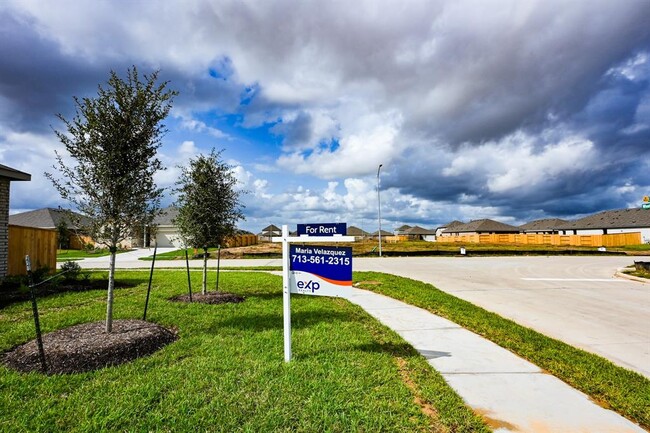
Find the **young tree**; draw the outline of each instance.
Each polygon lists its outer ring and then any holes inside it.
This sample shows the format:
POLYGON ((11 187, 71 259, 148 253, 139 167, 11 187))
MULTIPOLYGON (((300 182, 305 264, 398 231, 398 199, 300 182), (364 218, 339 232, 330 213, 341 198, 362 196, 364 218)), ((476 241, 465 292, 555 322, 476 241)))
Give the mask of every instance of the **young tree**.
POLYGON ((77 163, 69 163, 58 152, 55 167, 62 177, 56 179, 52 173, 45 173, 63 197, 74 204, 79 211, 89 217, 88 226, 84 227, 96 241, 107 246, 110 252, 110 259, 106 322, 106 332, 112 332, 112 318, 115 260, 118 244, 132 235, 134 229, 150 223, 159 210, 162 190, 155 185, 153 175, 164 167, 155 155, 166 130, 162 122, 170 111, 173 98, 178 93, 167 88, 168 82, 158 83, 158 71, 140 78, 135 66, 128 69, 126 79, 122 79, 112 70, 106 87, 98 86, 98 95, 94 98, 74 98, 76 113, 71 121, 59 114, 58 118, 65 123, 66 132, 54 131, 69 155, 77 163))
POLYGON ((58 249, 62 250, 63 249, 68 249, 70 244, 70 232, 67 224, 65 220, 61 219, 56 226, 58 245, 58 249))
POLYGON ((181 167, 182 173, 176 184, 177 200, 175 204, 178 208, 178 214, 174 222, 179 229, 179 233, 189 246, 203 249, 204 253, 202 293, 207 294, 207 264, 208 248, 219 246, 224 242, 225 238, 235 233, 237 220, 244 219, 242 203, 238 200, 242 191, 236 189, 237 181, 231 166, 220 160, 221 154, 213 149, 208 156, 200 155, 195 159, 190 160, 189 167, 181 167))

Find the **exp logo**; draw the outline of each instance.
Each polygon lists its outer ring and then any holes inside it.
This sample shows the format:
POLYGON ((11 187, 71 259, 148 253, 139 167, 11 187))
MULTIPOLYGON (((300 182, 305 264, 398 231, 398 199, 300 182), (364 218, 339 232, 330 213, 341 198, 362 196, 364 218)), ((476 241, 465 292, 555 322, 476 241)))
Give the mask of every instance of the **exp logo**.
POLYGON ((310 281, 298 281, 296 285, 298 290, 310 291, 313 293, 318 290, 320 289, 320 283, 316 281, 308 280, 310 281))

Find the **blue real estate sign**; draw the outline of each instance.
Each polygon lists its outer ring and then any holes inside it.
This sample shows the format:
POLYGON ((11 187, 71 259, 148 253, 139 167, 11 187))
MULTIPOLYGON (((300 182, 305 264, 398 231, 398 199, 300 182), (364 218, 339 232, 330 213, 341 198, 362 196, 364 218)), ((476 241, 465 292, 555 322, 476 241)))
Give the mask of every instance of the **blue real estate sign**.
POLYGON ((290 293, 326 296, 346 296, 352 284, 352 248, 348 247, 314 246, 308 246, 290 245, 290 293))

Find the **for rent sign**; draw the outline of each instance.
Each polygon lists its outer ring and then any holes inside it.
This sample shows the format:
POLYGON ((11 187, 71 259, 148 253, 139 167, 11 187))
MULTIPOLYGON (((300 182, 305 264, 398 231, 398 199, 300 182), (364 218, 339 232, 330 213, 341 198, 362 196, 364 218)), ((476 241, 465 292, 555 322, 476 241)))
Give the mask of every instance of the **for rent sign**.
POLYGON ((337 236, 346 235, 347 227, 347 223, 319 223, 315 224, 297 224, 297 232, 298 236, 337 236))
POLYGON ((354 242, 354 236, 345 236, 346 224, 332 224, 303 224, 298 226, 298 236, 290 236, 288 226, 283 224, 281 238, 274 238, 273 242, 282 242, 283 268, 283 301, 284 357, 286 362, 291 361, 291 293, 327 296, 345 296, 351 291, 352 277, 352 248, 323 247, 307 246, 311 243, 334 242, 354 242))
POLYGON ((352 284, 352 247, 318 247, 290 245, 290 287, 292 293, 326 296, 346 296, 352 284))

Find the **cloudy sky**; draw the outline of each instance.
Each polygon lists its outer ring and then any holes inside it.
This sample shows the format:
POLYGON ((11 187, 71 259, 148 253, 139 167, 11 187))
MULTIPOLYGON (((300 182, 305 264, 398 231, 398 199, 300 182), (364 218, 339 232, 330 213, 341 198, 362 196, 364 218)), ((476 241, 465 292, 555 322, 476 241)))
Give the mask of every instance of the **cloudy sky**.
POLYGON ((607 209, 637 207, 650 188, 650 2, 646 0, 540 0, 360 1, 100 0, 2 0, 0 12, 0 163, 32 174, 32 181, 11 183, 11 213, 45 207, 67 206, 42 173, 52 170, 54 152, 64 150, 52 130, 63 129, 55 114, 73 115, 73 96, 93 96, 112 70, 121 75, 133 64, 143 73, 161 69, 161 77, 180 93, 169 118, 160 157, 168 168, 157 177, 160 186, 172 187, 182 164, 215 146, 234 167, 244 189, 247 219, 240 227, 256 232, 270 223, 348 222, 370 231, 377 230, 377 168, 381 164, 382 229, 407 224, 433 228, 453 220, 491 218, 515 225, 543 217, 571 218, 607 209))

